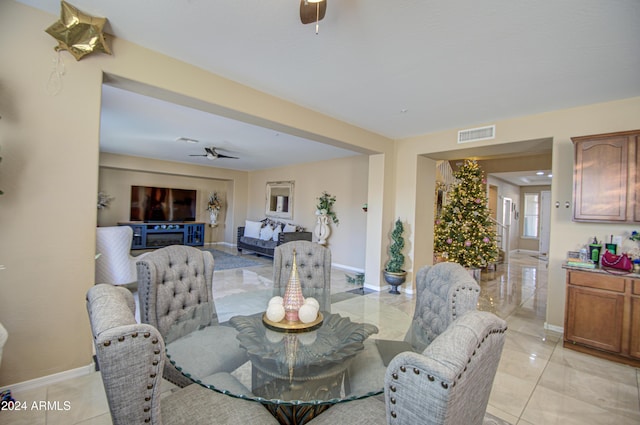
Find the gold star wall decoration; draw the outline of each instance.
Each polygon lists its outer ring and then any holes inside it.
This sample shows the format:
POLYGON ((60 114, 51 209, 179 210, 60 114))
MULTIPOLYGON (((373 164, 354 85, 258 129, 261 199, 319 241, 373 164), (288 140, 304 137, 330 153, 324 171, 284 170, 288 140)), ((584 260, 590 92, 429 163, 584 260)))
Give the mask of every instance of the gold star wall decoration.
POLYGON ((106 18, 94 17, 83 12, 66 2, 61 0, 61 16, 59 20, 47 28, 45 31, 58 41, 58 46, 54 47, 56 51, 65 50, 72 54, 78 61, 85 56, 97 50, 110 55, 111 51, 106 41, 103 30, 107 20, 106 18))

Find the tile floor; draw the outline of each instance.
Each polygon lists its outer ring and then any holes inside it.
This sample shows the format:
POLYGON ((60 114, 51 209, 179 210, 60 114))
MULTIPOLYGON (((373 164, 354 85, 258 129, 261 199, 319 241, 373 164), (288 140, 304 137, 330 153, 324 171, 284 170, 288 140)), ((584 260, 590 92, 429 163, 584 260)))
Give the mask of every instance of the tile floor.
MULTIPOLYGON (((544 330, 547 277, 546 263, 529 254, 517 253, 511 256, 510 263, 482 276, 480 309, 491 311, 507 320, 509 327, 505 346, 489 402, 488 412, 515 425, 582 424, 640 424, 640 370, 562 348, 561 334, 544 330)), ((28 411, 0 411, 0 424, 60 425, 103 425, 112 424, 99 373, 94 373, 50 386, 22 392, 14 391, 13 396, 28 406, 28 411), (60 410, 31 410, 32 401, 59 402, 60 410), (70 409, 64 410, 64 401, 69 401, 70 409)), ((271 265, 269 260, 261 258, 261 265, 245 269, 217 271, 214 276, 214 292, 222 304, 225 297, 251 291, 270 288, 271 265)), ((412 316, 414 301, 409 294, 393 295, 382 292, 366 295, 368 304, 379 311, 382 320, 390 313, 398 320, 398 332, 403 332, 412 316)), ((333 269, 332 274, 332 293, 353 289, 346 281, 344 270, 333 269)), ((335 312, 350 314, 348 300, 337 304, 335 312)), ((171 384, 166 384, 166 391, 171 391, 171 384)), ((215 247, 233 252, 231 248, 215 247)))

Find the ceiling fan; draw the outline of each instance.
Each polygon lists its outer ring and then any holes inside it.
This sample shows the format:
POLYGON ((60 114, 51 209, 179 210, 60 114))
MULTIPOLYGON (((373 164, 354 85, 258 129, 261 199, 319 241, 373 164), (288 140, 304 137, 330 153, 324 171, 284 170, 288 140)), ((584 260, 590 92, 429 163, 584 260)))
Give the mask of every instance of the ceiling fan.
POLYGON ((217 152, 215 147, 205 147, 204 149, 206 153, 201 155, 188 155, 191 156, 200 156, 205 157, 210 160, 215 160, 219 158, 238 159, 240 159, 239 158, 222 154, 221 154, 217 152))
POLYGON ((326 11, 327 4, 327 0, 300 0, 300 19, 303 24, 316 23, 316 34, 318 34, 319 26, 319 21, 323 19, 325 15, 326 11))

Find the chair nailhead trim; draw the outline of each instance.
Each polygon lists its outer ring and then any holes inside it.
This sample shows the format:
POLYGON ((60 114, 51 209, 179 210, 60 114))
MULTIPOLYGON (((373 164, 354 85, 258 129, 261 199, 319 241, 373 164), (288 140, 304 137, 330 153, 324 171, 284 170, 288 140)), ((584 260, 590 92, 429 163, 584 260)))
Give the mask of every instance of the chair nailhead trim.
POLYGON ((396 418, 397 415, 396 415, 395 411, 391 411, 390 414, 393 418, 396 418))
MULTIPOLYGON (((481 341, 478 345, 476 350, 474 350, 472 356, 468 359, 467 364, 471 363, 472 359, 477 353, 477 349, 479 349, 483 343, 487 340, 489 335, 494 334, 503 334, 507 329, 506 327, 504 328, 491 330, 483 337, 481 341)), ((448 389, 450 384, 452 388, 456 386, 457 381, 461 379, 464 373, 469 369, 466 365, 463 370, 451 384, 443 381, 441 385, 444 389, 448 389)), ((435 377, 431 375, 427 375, 428 380, 431 382, 435 382, 435 377)), ((420 370, 417 368, 413 368, 414 374, 420 374, 420 370)), ((405 372, 407 367, 403 366, 400 366, 400 371, 405 372)), ((394 372, 391 376, 395 379, 398 379, 398 375, 394 372)), ((395 392, 396 388, 392 385, 391 391, 395 392)))

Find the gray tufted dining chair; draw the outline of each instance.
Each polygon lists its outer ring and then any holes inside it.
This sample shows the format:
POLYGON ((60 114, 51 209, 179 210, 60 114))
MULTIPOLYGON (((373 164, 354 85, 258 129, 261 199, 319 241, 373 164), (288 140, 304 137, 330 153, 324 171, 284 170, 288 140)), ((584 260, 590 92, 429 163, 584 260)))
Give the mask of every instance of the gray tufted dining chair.
POLYGON ((276 247, 274 253, 273 271, 274 295, 283 296, 293 266, 293 251, 296 250, 296 264, 304 297, 310 296, 317 299, 320 305, 320 310, 330 312, 331 270, 331 251, 324 246, 308 241, 300 240, 286 243, 276 247))
POLYGON ((411 325, 405 337, 405 341, 409 342, 416 351, 422 351, 455 320, 470 311, 477 310, 477 304, 480 291, 480 287, 465 268, 454 262, 444 262, 421 268, 416 275, 416 305, 411 325))
POLYGON ((421 353, 403 352, 394 357, 386 369, 384 380, 384 402, 374 397, 334 405, 309 422, 309 425, 329 425, 338 424, 361 425, 477 425, 496 423, 489 418, 485 423, 485 414, 505 340, 506 322, 490 312, 471 311, 455 320, 421 353))
POLYGON ((157 329, 149 324, 137 324, 133 314, 134 308, 133 295, 124 288, 108 284, 97 284, 87 291, 87 308, 98 361, 113 425, 123 425, 147 423, 160 425, 181 424, 278 424, 276 420, 261 404, 224 395, 195 384, 161 396, 162 371, 164 364, 164 341, 157 329))
MULTIPOLYGON (((212 375, 218 372, 228 372, 233 371, 248 360, 246 352, 240 348, 236 330, 230 326, 207 326, 217 320, 212 291, 214 260, 210 252, 187 246, 173 245, 156 250, 137 262, 137 273, 142 323, 147 323, 157 328, 167 344, 172 343, 172 358, 189 371, 189 365, 197 369, 200 376, 212 375), (207 358, 194 358, 190 353, 189 347, 198 337, 202 341, 217 341, 218 345, 210 348, 207 358), (176 334, 174 326, 179 319, 182 332, 176 334), (206 332, 216 332, 215 338, 202 334, 206 332)), ((167 361, 165 366, 164 377, 177 385, 184 387, 192 382, 167 361)))
MULTIPOLYGON (((465 268, 456 263, 446 262, 430 266, 425 266, 418 271, 416 278, 416 305, 412 321, 404 339, 410 345, 406 348, 418 352, 423 351, 429 344, 458 318, 471 311, 476 311, 480 287, 465 268)), ((364 343, 365 349, 357 356, 361 358, 350 367, 350 382, 352 390, 356 393, 362 392, 361 388, 382 387, 382 370, 387 367, 378 347, 384 346, 385 341, 368 340, 364 343)))

